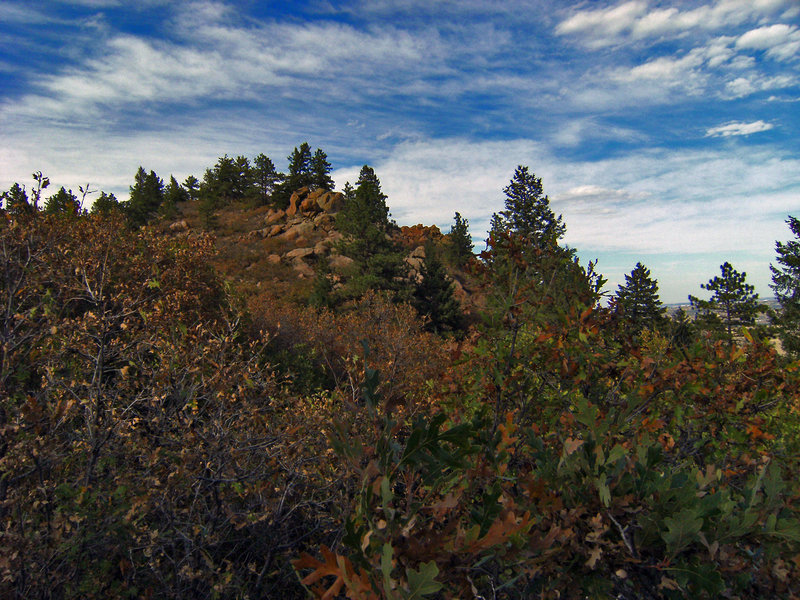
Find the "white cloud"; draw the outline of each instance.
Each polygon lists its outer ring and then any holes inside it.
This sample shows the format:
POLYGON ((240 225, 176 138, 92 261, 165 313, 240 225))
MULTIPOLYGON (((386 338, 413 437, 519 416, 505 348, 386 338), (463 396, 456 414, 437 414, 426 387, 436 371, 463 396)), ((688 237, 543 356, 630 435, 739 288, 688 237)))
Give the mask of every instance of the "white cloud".
POLYGON ((745 33, 738 38, 735 44, 737 48, 766 50, 767 54, 779 60, 789 60, 793 58, 797 58, 800 53, 800 28, 783 24, 776 24, 751 30, 745 33))
POLYGON ((683 35, 693 30, 711 30, 737 25, 778 13, 782 10, 791 10, 793 0, 721 0, 701 5, 689 10, 680 10, 674 7, 652 9, 649 2, 634 0, 606 8, 577 10, 556 26, 555 32, 559 35, 569 35, 578 36, 578 41, 590 47, 600 47, 613 45, 629 40, 638 40, 650 37, 683 35))
POLYGON ((640 0, 629 1, 613 7, 575 12, 572 16, 560 23, 554 31, 559 35, 584 34, 591 33, 583 40, 591 47, 598 47, 612 44, 622 33, 632 28, 640 17, 646 16, 647 3, 640 0))
POLYGON ((742 136, 752 135, 751 134, 770 130, 774 128, 773 124, 760 120, 748 123, 740 122, 734 122, 708 129, 706 133, 706 137, 719 137, 742 136))

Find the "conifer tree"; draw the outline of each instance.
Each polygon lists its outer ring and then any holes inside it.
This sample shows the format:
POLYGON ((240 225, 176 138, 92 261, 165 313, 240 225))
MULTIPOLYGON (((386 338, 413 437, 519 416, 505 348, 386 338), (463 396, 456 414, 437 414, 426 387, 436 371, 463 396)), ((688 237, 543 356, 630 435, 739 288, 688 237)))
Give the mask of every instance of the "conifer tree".
POLYGON ((650 277, 650 270, 638 262, 629 275, 625 275, 625 285, 619 285, 615 296, 617 313, 624 323, 625 327, 637 334, 646 328, 653 329, 660 329, 666 324, 664 308, 658 294, 658 283, 650 277))
POLYGON ((288 171, 286 182, 290 193, 302 187, 311 185, 312 181, 312 159, 310 147, 307 142, 303 142, 300 146, 295 148, 288 158, 289 162, 288 171))
POLYGON ((784 350, 795 355, 800 354, 800 220, 790 215, 786 222, 796 238, 785 243, 776 242, 777 261, 778 266, 770 265, 772 276, 772 288, 781 308, 780 314, 777 320, 781 328, 781 339, 784 350))
POLYGON ((234 161, 235 171, 232 199, 235 201, 240 201, 251 195, 255 184, 255 180, 252 167, 247 157, 239 155, 234 161))
POLYGON ((26 213, 31 213, 34 209, 29 200, 24 186, 20 186, 18 183, 14 183, 8 191, 3 193, 0 197, 5 211, 12 215, 16 215, 26 213))
POLYGON ((121 207, 119 202, 113 193, 107 194, 101 191, 100 195, 93 204, 90 212, 93 214, 99 214, 108 215, 115 211, 120 210, 121 207))
POLYGON ((329 191, 333 190, 334 183, 329 174, 332 168, 327 159, 326 153, 320 149, 317 149, 311 161, 311 188, 329 191))
POLYGON ((183 186, 187 193, 190 200, 194 201, 198 199, 199 195, 199 188, 200 182, 192 175, 188 175, 184 182, 183 186))
POLYGON ((473 257, 473 250, 474 246, 469 231, 469 222, 461 216, 459 212, 456 212, 454 218, 454 225, 452 225, 448 235, 449 243, 448 252, 451 263, 460 268, 467 264, 468 260, 473 257))
POLYGON ((333 308, 336 304, 334 296, 334 291, 329 261, 327 257, 321 257, 318 261, 316 270, 316 274, 309 298, 309 305, 319 308, 333 308))
POLYGON ((124 208, 130 222, 135 226, 145 225, 156 213, 164 200, 164 187, 163 180, 152 170, 148 173, 140 166, 135 176, 134 185, 130 187, 130 197, 124 208))
POLYGON ((343 209, 338 213, 336 228, 346 236, 339 244, 340 252, 354 261, 353 272, 346 286, 346 296, 357 297, 371 289, 401 292, 404 286, 401 281, 405 274, 403 255, 387 235, 393 225, 389 219, 389 212, 386 202, 386 196, 381 190, 380 182, 371 167, 364 165, 361 170, 356 187, 350 198, 346 197, 343 209))
POLYGON ((720 266, 722 276, 716 276, 706 284, 701 284, 701 288, 713 293, 709 300, 702 300, 692 295, 688 296, 692 307, 701 312, 701 318, 713 327, 714 321, 720 321, 725 333, 726 340, 731 344, 733 339, 733 330, 734 326, 748 325, 754 323, 756 314, 762 309, 758 302, 758 294, 754 293, 754 286, 745 283, 746 273, 739 273, 727 261, 720 266))
POLYGON ((257 192, 257 197, 260 204, 266 204, 270 201, 275 190, 284 177, 278 173, 272 160, 262 153, 255 157, 253 164, 253 171, 254 185, 257 192))
POLYGON ((438 249, 431 243, 426 245, 425 256, 420 268, 420 280, 415 287, 412 297, 412 304, 419 314, 426 319, 426 329, 438 334, 460 332, 464 327, 464 316, 460 305, 454 294, 454 287, 440 258, 438 249))
POLYGON ((556 217, 549 205, 549 198, 544 194, 541 179, 530 173, 527 166, 519 165, 516 170, 513 177, 508 186, 504 189, 506 210, 499 212, 499 220, 495 225, 502 226, 514 234, 526 240, 537 248, 543 248, 557 244, 565 233, 566 229, 561 216, 556 217))
POLYGON ((44 208, 44 212, 50 214, 57 214, 73 216, 80 214, 81 210, 80 204, 72 189, 68 191, 62 186, 58 192, 47 199, 44 208))
POLYGON ((189 198, 188 192, 179 184, 175 177, 171 175, 170 180, 164 191, 164 199, 160 211, 161 215, 167 218, 173 218, 177 212, 177 205, 188 200, 189 198))

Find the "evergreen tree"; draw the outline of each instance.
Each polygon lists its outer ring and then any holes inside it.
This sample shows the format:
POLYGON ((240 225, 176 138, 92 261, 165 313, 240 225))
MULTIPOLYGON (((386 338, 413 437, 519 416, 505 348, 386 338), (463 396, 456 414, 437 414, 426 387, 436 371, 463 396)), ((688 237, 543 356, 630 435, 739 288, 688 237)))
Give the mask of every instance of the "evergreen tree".
POLYGON ((466 265, 469 260, 473 257, 473 250, 474 246, 469 231, 469 224, 467 220, 462 218, 459 212, 456 212, 454 218, 454 225, 452 225, 448 236, 449 243, 448 252, 451 263, 460 268, 466 265))
POLYGON ((107 194, 101 191, 100 195, 93 204, 90 212, 93 214, 99 214, 108 215, 116 211, 121 209, 121 205, 113 193, 107 194))
POLYGON ((81 211, 80 204, 75 194, 70 190, 68 191, 62 186, 58 192, 47 199, 44 208, 44 212, 50 214, 57 214, 73 216, 79 215, 81 211))
POLYGON ((796 239, 784 243, 776 241, 777 262, 779 266, 770 265, 772 276, 772 282, 771 286, 780 305, 781 309, 778 323, 781 328, 781 339, 784 350, 795 355, 800 354, 800 220, 790 215, 786 222, 796 239))
POLYGON ((420 280, 413 291, 412 304, 419 314, 426 319, 426 329, 439 334, 463 331, 464 326, 464 316, 460 305, 454 294, 454 286, 448 276, 444 265, 440 259, 438 249, 432 244, 427 244, 424 260, 420 268, 420 280))
POLYGON ((722 276, 716 276, 706 284, 701 284, 701 288, 713 293, 709 300, 702 300, 692 295, 688 296, 692 307, 701 312, 701 320, 713 326, 714 320, 719 320, 725 332, 728 343, 732 343, 734 326, 748 325, 754 323, 756 314, 762 309, 758 302, 758 294, 754 293, 754 286, 745 283, 746 273, 740 273, 734 269, 730 263, 726 262, 720 266, 722 276))
POLYGON ((184 180, 183 186, 187 193, 188 197, 191 201, 196 201, 199 197, 199 187, 200 183, 194 175, 190 175, 184 180))
POLYGON ((240 175, 240 169, 237 165, 235 160, 226 154, 218 159, 213 169, 206 169, 201 187, 200 194, 201 197, 214 197, 214 202, 215 206, 224 206, 235 200, 239 199, 240 175))
POLYGON ((312 157, 310 147, 307 142, 303 142, 299 147, 295 147, 292 153, 287 157, 289 162, 288 167, 288 174, 283 178, 283 182, 278 186, 273 195, 274 202, 278 207, 283 208, 288 207, 292 193, 303 187, 311 187, 313 182, 312 167, 312 157))
POLYGON ((130 196, 128 201, 125 205, 125 210, 132 225, 137 226, 144 225, 155 215, 163 202, 164 196, 164 187, 163 180, 152 170, 148 173, 140 166, 135 176, 134 185, 130 187, 130 196))
POLYGON ((252 195, 255 191, 255 177, 248 158, 244 156, 237 156, 234 162, 235 170, 235 175, 232 198, 233 201, 240 201, 252 195))
POLYGON ((317 149, 311 161, 311 177, 312 175, 311 187, 315 189, 320 189, 328 191, 333 190, 334 183, 329 174, 332 168, 327 159, 326 153, 320 149, 317 149))
POLYGON ((160 211, 163 216, 169 219, 173 218, 177 212, 177 205, 188 200, 189 196, 188 192, 178 183, 174 176, 170 175, 170 182, 166 187, 164 191, 164 199, 160 211))
POLYGON ((12 215, 17 215, 25 213, 32 213, 34 210, 33 205, 30 203, 24 186, 20 186, 18 183, 14 183, 8 191, 4 192, 0 198, 4 207, 5 211, 12 215))
POLYGON ((316 271, 316 275, 314 280, 311 293, 309 297, 309 305, 319 308, 332 308, 336 305, 334 294, 333 283, 331 279, 330 263, 327 257, 321 257, 318 262, 316 271))
POLYGON ((680 306, 672 317, 670 325, 670 331, 672 343, 680 347, 687 347, 690 343, 695 333, 695 327, 685 310, 680 306))
POLYGON ((549 206, 549 199, 543 192, 541 180, 529 172, 526 166, 518 166, 510 183, 504 188, 506 209, 492 216, 487 250, 482 253, 481 257, 496 285, 508 293, 515 293, 524 286, 530 303, 539 306, 553 317, 579 302, 588 308, 596 303, 604 280, 594 269, 594 262, 585 268, 580 264, 574 249, 560 246, 559 241, 566 231, 561 216, 556 217, 549 206))
POLYGON ((501 225, 515 235, 521 237, 540 249, 557 244, 564 234, 566 229, 561 216, 556 217, 549 205, 549 198, 544 194, 541 179, 528 171, 528 167, 519 165, 511 181, 504 191, 506 197, 505 204, 506 209, 500 213, 497 225, 501 225))
POLYGON ((661 329, 666 323, 664 308, 658 294, 658 283, 650 277, 650 270, 638 262, 629 275, 625 275, 625 285, 620 285, 615 296, 616 302, 616 311, 626 327, 636 334, 645 329, 661 329))
POLYGON ((288 171, 286 182, 290 193, 302 187, 310 187, 313 181, 312 168, 312 159, 310 147, 307 142, 303 142, 300 146, 295 148, 288 158, 289 162, 288 171))
POLYGON ((337 218, 337 229, 346 236, 339 244, 340 252, 354 261, 353 272, 346 286, 345 295, 356 298, 370 289, 389 290, 401 293, 404 287, 401 281, 405 274, 405 264, 402 254, 388 236, 389 230, 393 225, 389 220, 389 212, 386 203, 386 195, 382 193, 379 180, 371 167, 363 165, 357 184, 351 198, 346 198, 344 206, 337 218))
POLYGON ((263 205, 270 201, 275 190, 282 180, 284 176, 277 172, 275 166, 270 158, 261 153, 253 160, 253 172, 254 186, 257 191, 257 198, 259 203, 263 205))

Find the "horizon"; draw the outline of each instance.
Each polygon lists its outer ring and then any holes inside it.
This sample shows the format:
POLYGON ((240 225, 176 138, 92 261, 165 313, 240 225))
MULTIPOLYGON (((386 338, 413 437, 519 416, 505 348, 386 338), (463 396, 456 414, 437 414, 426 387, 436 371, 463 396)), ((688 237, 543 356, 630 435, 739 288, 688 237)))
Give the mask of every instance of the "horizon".
POLYGON ((542 1, 409 3, 312 1, 265 6, 250 2, 148 0, 133 7, 116 0, 84 0, 72 3, 11 0, 0 5, 0 121, 5 143, 0 153, 0 192, 17 182, 31 188, 30 173, 41 170, 57 189, 90 185, 125 200, 139 165, 166 179, 201 175, 222 156, 267 154, 283 172, 290 150, 304 141, 327 152, 337 189, 355 181, 361 165, 370 164, 379 177, 394 219, 401 225, 436 224, 446 233, 457 210, 468 220, 479 251, 492 214, 503 209, 503 189, 520 163, 540 177, 554 213, 563 215, 567 230, 563 242, 577 250, 583 264, 597 258, 611 295, 639 261, 649 268, 665 304, 686 303, 729 260, 764 299, 771 297, 769 264, 775 262, 775 242, 791 238, 785 220, 800 207, 800 74, 800 8, 794 0, 645 1, 576 3, 542 1))

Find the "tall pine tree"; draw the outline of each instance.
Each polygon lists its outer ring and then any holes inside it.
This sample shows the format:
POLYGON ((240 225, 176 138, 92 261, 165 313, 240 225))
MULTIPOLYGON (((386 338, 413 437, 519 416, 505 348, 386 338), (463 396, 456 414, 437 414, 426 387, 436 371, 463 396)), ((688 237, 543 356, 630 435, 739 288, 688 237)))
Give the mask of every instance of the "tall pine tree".
POLYGON ((777 261, 778 266, 770 265, 772 276, 772 288, 781 308, 777 321, 781 329, 781 339, 784 350, 795 355, 800 354, 800 220, 789 215, 787 223, 795 238, 785 243, 776 242, 777 261))
POLYGON ((131 224, 135 226, 145 225, 156 214, 164 199, 164 187, 163 180, 152 170, 148 173, 140 166, 135 176, 134 185, 130 187, 130 196, 124 207, 126 213, 131 224))
POLYGON ((344 208, 338 213, 336 227, 345 236, 339 244, 340 253, 354 261, 351 276, 345 286, 344 295, 348 297, 358 297, 368 290, 386 290, 398 293, 404 291, 405 263, 401 252, 391 240, 388 234, 393 225, 390 221, 386 195, 382 193, 380 182, 372 168, 364 164, 361 170, 353 195, 346 195, 344 208))
POLYGON ((638 262, 629 275, 625 275, 625 285, 619 285, 615 297, 616 311, 625 328, 637 334, 644 329, 660 329, 666 324, 665 311, 658 294, 658 283, 650 277, 650 270, 638 262))
POLYGON ((713 327, 715 322, 720 322, 727 340, 730 345, 733 339, 733 327, 752 324, 761 307, 758 301, 758 294, 754 293, 754 286, 745 283, 746 273, 736 271, 728 261, 720 266, 722 276, 716 276, 706 284, 701 284, 701 288, 711 292, 713 296, 708 300, 702 300, 690 294, 689 299, 692 306, 701 313, 701 320, 713 327))
POLYGON ((452 264, 460 268, 464 267, 473 256, 473 250, 474 246, 469 231, 469 224, 467 220, 463 218, 459 212, 455 212, 454 223, 451 227, 448 237, 449 244, 448 249, 448 255, 452 264))
POLYGON ((413 292, 411 303, 422 317, 426 319, 426 329, 438 334, 453 333, 460 333, 464 328, 464 315, 460 305, 454 294, 454 287, 440 258, 438 248, 430 242, 425 249, 425 256, 420 268, 420 279, 413 292))
POLYGON ((317 149, 311 160, 311 188, 329 191, 333 191, 334 183, 329 174, 332 168, 327 159, 326 153, 320 149, 317 149))

